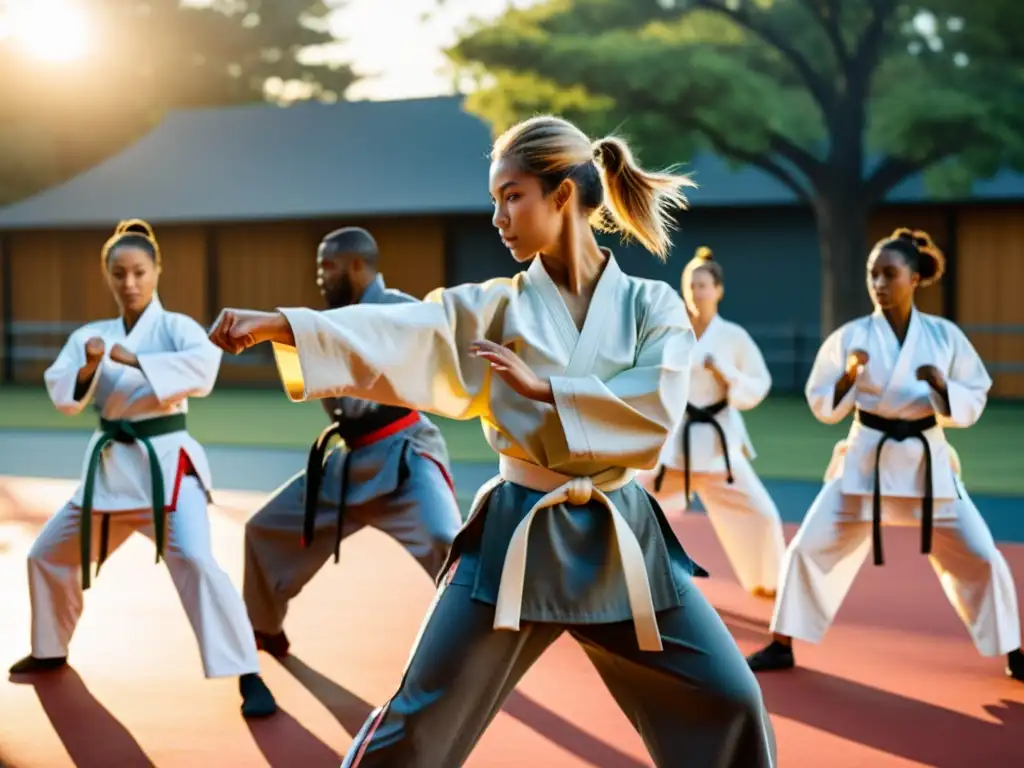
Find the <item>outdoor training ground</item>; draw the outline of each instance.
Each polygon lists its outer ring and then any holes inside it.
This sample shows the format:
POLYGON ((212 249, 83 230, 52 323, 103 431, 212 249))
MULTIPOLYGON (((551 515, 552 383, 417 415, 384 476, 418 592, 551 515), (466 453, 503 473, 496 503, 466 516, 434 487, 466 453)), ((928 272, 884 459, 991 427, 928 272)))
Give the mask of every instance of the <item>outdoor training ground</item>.
MULTIPOLYGON (((336 766, 368 712, 393 693, 433 590, 429 580, 397 544, 370 530, 345 542, 340 566, 327 566, 295 602, 287 624, 295 655, 283 664, 263 655, 263 671, 283 710, 278 717, 248 725, 239 715, 235 681, 204 681, 192 634, 163 565, 154 567, 151 542, 136 536, 113 557, 91 592, 72 649, 72 669, 19 684, 0 676, 0 767, 28 768, 160 766, 170 768, 273 766, 278 768, 336 766)), ((820 647, 798 647, 799 671, 760 676, 778 736, 781 768, 890 768, 910 766, 981 768, 1024 765, 1024 685, 1002 677, 1003 660, 979 658, 943 594, 912 529, 888 529, 885 568, 865 567, 833 629, 820 647)), ((652 765, 640 741, 572 640, 562 639, 531 669, 479 745, 468 766, 638 768, 652 765)), ((0 580, 4 620, 0 627, 0 663, 6 668, 29 650, 25 555, 40 526, 71 494, 93 418, 66 419, 55 412, 41 389, 1 388, 0 393, 0 580)), ((279 390, 218 393, 191 405, 190 430, 208 449, 219 494, 210 515, 216 555, 238 585, 241 581, 243 524, 270 491, 304 466, 306 448, 326 421, 318 404, 291 405, 279 390)), ((1024 406, 992 403, 976 428, 949 433, 964 462, 964 480, 1010 562, 1020 591, 1024 589, 1024 406)), ((747 417, 760 471, 781 510, 790 536, 814 497, 833 444, 845 431, 816 424, 801 399, 773 398, 747 417)), ((699 582, 746 653, 766 641, 771 605, 742 593, 703 514, 672 517, 679 539, 714 576, 699 582)), ((475 423, 440 422, 449 442, 462 507, 496 464, 475 423)))

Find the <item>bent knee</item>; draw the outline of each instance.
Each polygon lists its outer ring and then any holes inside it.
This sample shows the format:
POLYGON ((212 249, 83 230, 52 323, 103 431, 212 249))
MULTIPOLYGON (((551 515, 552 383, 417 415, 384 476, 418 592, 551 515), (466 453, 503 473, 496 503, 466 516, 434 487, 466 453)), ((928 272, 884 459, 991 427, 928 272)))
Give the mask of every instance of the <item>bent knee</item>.
POLYGON ((760 722, 764 716, 764 704, 762 691, 755 675, 744 662, 743 668, 737 668, 727 679, 722 681, 717 691, 718 697, 722 705, 738 719, 751 722, 760 722))
POLYGON ((69 565, 73 563, 77 564, 81 558, 80 549, 76 541, 72 547, 62 546, 55 546, 53 540, 41 535, 33 543, 27 555, 27 560, 30 567, 35 567, 60 564, 69 565))
POLYGON ((182 568, 197 576, 222 571, 210 550, 188 548, 165 552, 165 557, 169 565, 173 563, 177 567, 182 568))

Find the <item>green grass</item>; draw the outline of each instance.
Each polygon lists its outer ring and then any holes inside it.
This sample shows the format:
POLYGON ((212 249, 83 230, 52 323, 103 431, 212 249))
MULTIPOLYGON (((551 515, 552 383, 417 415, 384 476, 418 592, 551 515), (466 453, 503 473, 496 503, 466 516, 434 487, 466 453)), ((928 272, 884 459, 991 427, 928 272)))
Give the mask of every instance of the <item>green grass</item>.
MULTIPOLYGON (((292 404, 279 390, 221 390, 217 390, 211 397, 190 402, 190 430, 199 441, 211 445, 235 445, 306 449, 317 433, 326 425, 325 417, 319 403, 292 404)), ((801 397, 772 397, 745 417, 758 454, 755 465, 763 478, 820 481, 835 442, 843 436, 848 425, 828 427, 815 421, 801 397)), ((949 430, 948 435, 963 459, 965 480, 973 492, 1024 496, 1024 463, 1021 448, 1024 443, 1024 404, 992 402, 978 425, 968 430, 949 430)), ((0 387, 0 429, 93 429, 95 417, 90 412, 70 419, 55 412, 42 388, 0 387)), ((478 422, 457 422, 434 418, 446 437, 452 459, 459 462, 492 461, 494 456, 484 440, 478 422)))

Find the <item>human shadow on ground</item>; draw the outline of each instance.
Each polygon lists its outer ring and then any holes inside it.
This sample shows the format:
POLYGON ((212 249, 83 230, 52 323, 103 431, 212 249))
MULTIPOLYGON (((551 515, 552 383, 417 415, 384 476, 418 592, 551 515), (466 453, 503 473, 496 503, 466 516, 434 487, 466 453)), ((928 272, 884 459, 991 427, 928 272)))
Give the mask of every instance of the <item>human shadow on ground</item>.
POLYGON ((12 683, 32 685, 44 711, 74 764, 83 768, 95 766, 117 766, 121 768, 148 768, 155 765, 125 726, 93 696, 77 672, 69 666, 55 671, 22 675, 12 675, 10 679, 12 683))

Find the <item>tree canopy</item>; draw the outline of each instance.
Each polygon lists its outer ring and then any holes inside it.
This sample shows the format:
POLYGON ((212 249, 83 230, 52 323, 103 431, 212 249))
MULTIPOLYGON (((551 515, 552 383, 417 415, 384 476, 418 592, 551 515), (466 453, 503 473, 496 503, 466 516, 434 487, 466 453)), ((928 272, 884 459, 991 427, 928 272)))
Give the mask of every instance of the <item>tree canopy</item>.
POLYGON ((336 42, 327 27, 328 5, 317 0, 213 0, 206 6, 185 5, 179 0, 111 0, 88 5, 92 41, 89 53, 79 62, 49 64, 28 58, 11 39, 0 40, 0 164, 0 200, 10 200, 67 177, 110 154, 151 127, 169 109, 235 104, 267 99, 273 101, 310 98, 331 100, 340 98, 356 78, 349 67, 319 63, 307 52, 336 42))
POLYGON ((923 171, 929 191, 938 196, 964 196, 974 180, 990 176, 1003 166, 1024 169, 1024 112, 1019 106, 1024 88, 1024 45, 1005 26, 1024 23, 1011 0, 906 2, 895 0, 544 0, 528 8, 510 10, 493 22, 473 24, 448 54, 475 83, 467 104, 498 129, 540 110, 560 113, 595 135, 616 130, 637 143, 647 164, 684 162, 698 150, 710 150, 737 163, 756 166, 780 181, 815 212, 821 241, 823 285, 822 319, 825 332, 868 308, 863 283, 867 222, 871 208, 908 176, 923 171))

